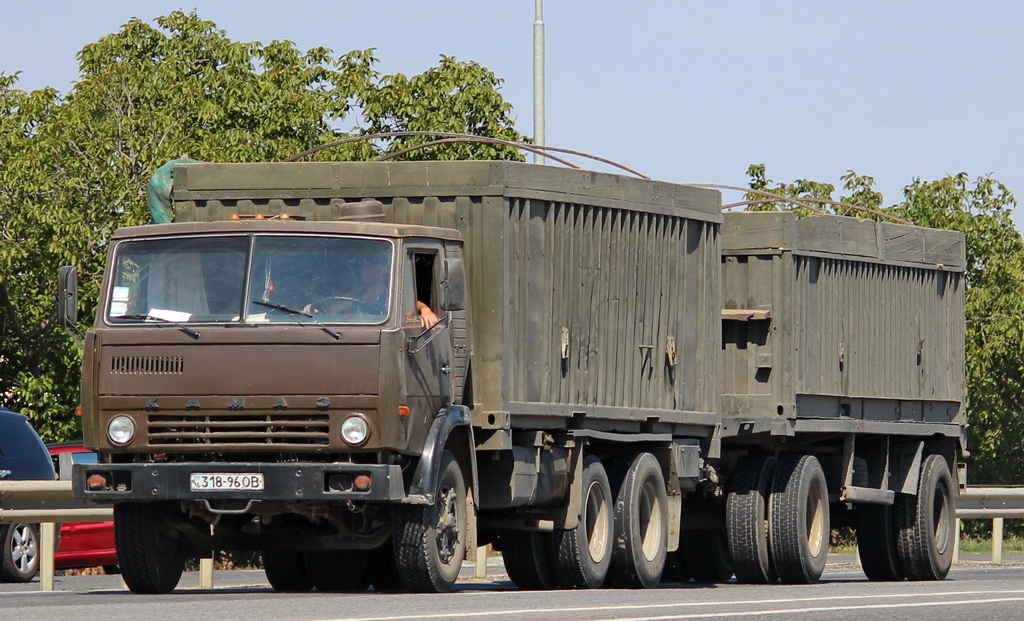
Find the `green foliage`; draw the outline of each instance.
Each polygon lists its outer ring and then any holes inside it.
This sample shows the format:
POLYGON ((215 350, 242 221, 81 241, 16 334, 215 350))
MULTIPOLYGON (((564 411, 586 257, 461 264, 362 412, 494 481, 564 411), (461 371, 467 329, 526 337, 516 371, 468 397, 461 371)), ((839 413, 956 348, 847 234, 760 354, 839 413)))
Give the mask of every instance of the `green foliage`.
MULTIPOLYGON (((303 52, 287 41, 238 42, 195 14, 177 11, 155 20, 155 26, 133 18, 117 32, 84 47, 78 55, 81 77, 66 96, 50 88, 29 92, 16 89, 17 75, 0 75, 0 403, 29 415, 45 440, 69 439, 78 433, 78 422, 71 414, 78 402, 80 351, 56 325, 54 295, 57 267, 66 264, 79 266, 82 326, 92 322, 108 236, 116 227, 146 223, 145 191, 148 178, 159 165, 183 155, 207 161, 274 161, 340 138, 386 130, 445 130, 519 141, 526 139, 514 131, 510 108, 497 91, 501 81, 480 65, 443 56, 439 65, 416 77, 378 75, 373 50, 358 50, 337 56, 322 46, 303 52)), ((417 153, 416 158, 520 158, 517 152, 488 145, 458 144, 417 153)), ((366 160, 411 142, 360 142, 318 152, 315 159, 366 160)))
POLYGON ((967 253, 966 282, 966 307, 967 387, 972 458, 968 472, 972 483, 1019 484, 1024 480, 1024 418, 1019 414, 1024 399, 1024 273, 1024 243, 1011 218, 1016 201, 1006 187, 990 177, 981 177, 971 183, 965 173, 930 182, 916 180, 904 189, 904 201, 892 209, 895 213, 924 226, 955 229, 965 233, 967 253))
MULTIPOLYGON (((1019 415, 1024 399, 1024 243, 1010 216, 1017 201, 1006 187, 988 175, 971 181, 965 172, 926 182, 917 179, 903 189, 903 200, 897 204, 882 208, 883 196, 873 189, 874 179, 850 171, 843 177, 844 187, 851 194, 833 199, 828 185, 800 180, 792 184, 770 184, 762 164, 748 168, 752 189, 770 191, 793 197, 813 197, 858 204, 908 220, 920 226, 958 230, 966 236, 966 371, 970 460, 968 469, 970 482, 977 484, 1020 484, 1024 479, 1024 416, 1019 415)), ((833 213, 877 218, 881 216, 826 204, 818 206, 833 213)), ((774 202, 757 206, 775 210, 781 203, 774 202)))

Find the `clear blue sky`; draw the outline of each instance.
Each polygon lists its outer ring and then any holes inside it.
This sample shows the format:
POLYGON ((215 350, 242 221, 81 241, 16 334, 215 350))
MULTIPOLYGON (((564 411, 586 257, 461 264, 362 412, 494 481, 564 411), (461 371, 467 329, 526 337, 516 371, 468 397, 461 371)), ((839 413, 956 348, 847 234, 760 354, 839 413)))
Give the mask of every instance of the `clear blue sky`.
MULTIPOLYGON (((601 154, 661 180, 745 185, 748 164, 766 163, 770 178, 779 181, 807 178, 836 184, 847 169, 874 176, 888 203, 899 200, 901 188, 917 177, 928 180, 963 171, 973 177, 992 172, 1024 201, 1024 173, 1020 155, 1024 130, 1024 48, 1020 41, 1024 3, 1010 0, 981 2, 861 0, 857 2, 632 0, 547 1, 544 12, 547 40, 547 144, 601 154)), ((22 71, 19 87, 31 90, 48 84, 66 92, 77 75, 76 53, 83 45, 115 31, 132 16, 148 20, 176 9, 195 10, 238 40, 290 39, 303 49, 324 44, 337 52, 374 47, 384 73, 417 73, 437 63, 439 53, 482 63, 504 79, 503 95, 514 107, 519 130, 533 134, 533 0, 390 0, 374 2, 295 0, 194 0, 183 5, 175 1, 21 2, 6 0, 0 20, 0 72, 22 71)))

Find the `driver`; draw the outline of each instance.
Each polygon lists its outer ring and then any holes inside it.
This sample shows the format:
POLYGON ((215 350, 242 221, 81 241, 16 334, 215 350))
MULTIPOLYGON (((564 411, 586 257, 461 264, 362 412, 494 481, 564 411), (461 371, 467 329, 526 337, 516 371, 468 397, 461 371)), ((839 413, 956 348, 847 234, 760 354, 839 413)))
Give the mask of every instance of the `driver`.
MULTIPOLYGON (((331 295, 315 302, 305 305, 303 312, 312 315, 333 311, 331 301, 347 305, 340 313, 351 312, 354 306, 382 317, 387 315, 387 305, 390 282, 389 262, 386 257, 378 255, 357 257, 352 263, 347 274, 338 274, 343 280, 332 288, 331 295)), ((428 304, 418 300, 416 304, 416 311, 419 316, 421 326, 425 329, 434 326, 439 320, 428 304)))

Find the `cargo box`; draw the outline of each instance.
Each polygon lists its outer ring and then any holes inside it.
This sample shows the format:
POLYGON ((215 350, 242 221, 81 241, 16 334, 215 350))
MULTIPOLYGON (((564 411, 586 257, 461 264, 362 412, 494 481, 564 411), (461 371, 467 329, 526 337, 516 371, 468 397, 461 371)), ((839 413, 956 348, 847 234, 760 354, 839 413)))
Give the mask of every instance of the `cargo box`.
MULTIPOLYGON (((723 226, 723 416, 755 419, 843 419, 898 422, 964 423, 964 239, 958 232, 830 216, 799 218, 793 213, 763 212, 727 214, 723 226)), ((744 434, 743 426, 723 424, 723 436, 744 434)))

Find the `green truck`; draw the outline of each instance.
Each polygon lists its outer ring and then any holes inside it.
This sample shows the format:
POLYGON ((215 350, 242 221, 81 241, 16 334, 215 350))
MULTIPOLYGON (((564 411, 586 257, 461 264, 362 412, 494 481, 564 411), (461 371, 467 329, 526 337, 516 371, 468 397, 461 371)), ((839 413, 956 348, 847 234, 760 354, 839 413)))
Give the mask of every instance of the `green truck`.
MULTIPOLYGON (((518 163, 517 162, 183 163, 174 167, 174 222, 119 229, 112 236, 97 315, 84 343, 82 406, 86 446, 101 453, 101 464, 75 466, 75 495, 114 506, 119 563, 133 592, 160 593, 174 589, 187 559, 220 550, 260 550, 269 582, 280 591, 391 589, 434 592, 452 589, 465 556, 488 543, 501 551, 509 576, 522 588, 650 587, 669 579, 809 582, 821 577, 831 523, 856 525, 866 572, 874 579, 940 579, 948 572, 963 438, 963 238, 956 233, 832 217, 797 219, 790 214, 726 214, 716 191, 610 174, 518 163)), ((61 321, 72 326, 77 314, 74 269, 61 268, 61 321)))

